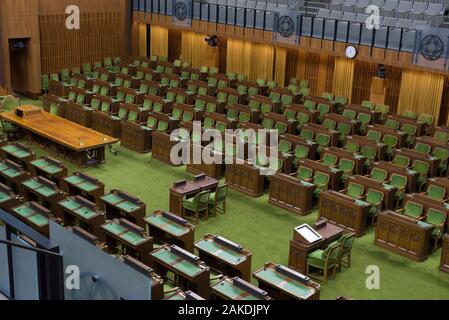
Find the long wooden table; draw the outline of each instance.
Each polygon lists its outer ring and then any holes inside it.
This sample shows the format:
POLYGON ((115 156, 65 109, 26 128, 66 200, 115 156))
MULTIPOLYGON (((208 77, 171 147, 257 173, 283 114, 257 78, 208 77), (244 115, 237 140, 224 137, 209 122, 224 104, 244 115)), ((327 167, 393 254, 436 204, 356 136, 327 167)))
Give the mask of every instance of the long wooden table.
POLYGON ((105 146, 118 142, 118 139, 102 134, 67 120, 43 111, 34 106, 23 106, 13 111, 0 113, 0 117, 4 120, 12 123, 18 127, 25 137, 47 147, 53 152, 73 162, 80 167, 85 167, 105 163, 105 146), (30 111, 33 115, 18 116, 17 113, 25 113, 30 111))

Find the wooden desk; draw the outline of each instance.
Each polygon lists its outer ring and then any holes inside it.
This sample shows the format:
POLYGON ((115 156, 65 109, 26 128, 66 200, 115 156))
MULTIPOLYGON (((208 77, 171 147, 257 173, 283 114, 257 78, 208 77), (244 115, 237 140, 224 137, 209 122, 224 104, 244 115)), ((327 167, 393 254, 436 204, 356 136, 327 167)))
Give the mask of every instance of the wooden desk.
MULTIPOLYGON (((174 166, 171 160, 171 151, 173 147, 177 145, 180 141, 171 141, 171 135, 166 133, 157 131, 153 131, 151 136, 152 142, 152 158, 163 162, 172 166, 174 166)), ((180 166, 181 164, 177 165, 180 166)))
POLYGON ((92 117, 93 109, 89 108, 89 107, 72 102, 68 101, 70 102, 66 102, 65 113, 65 119, 80 125, 87 128, 91 128, 92 121, 92 117))
POLYGON ((150 266, 150 258, 149 254, 153 249, 153 239, 146 234, 144 228, 141 228, 131 223, 125 219, 115 220, 107 222, 101 226, 101 230, 105 233, 105 242, 112 251, 118 245, 122 245, 122 251, 125 255, 129 255, 150 266))
POLYGON ((407 142, 408 134, 399 130, 396 130, 384 125, 376 124, 372 125, 367 126, 366 132, 370 131, 368 130, 373 130, 381 133, 382 139, 383 139, 386 134, 397 137, 397 144, 396 148, 402 148, 407 146, 407 142))
POLYGON ((397 188, 377 181, 365 176, 352 176, 348 178, 348 184, 351 182, 356 183, 364 187, 365 194, 367 193, 369 188, 371 188, 383 193, 384 196, 382 210, 391 210, 395 209, 395 203, 394 205, 395 195, 397 191, 397 188))
POLYGON ((265 176, 261 175, 258 168, 251 164, 247 163, 241 164, 226 164, 226 182, 229 186, 229 188, 242 192, 249 195, 253 197, 261 197, 264 193, 264 186, 265 176))
POLYGON ((400 126, 402 129, 402 125, 407 124, 415 126, 417 129, 415 136, 415 137, 424 136, 428 132, 429 128, 427 123, 421 122, 417 120, 414 120, 410 118, 403 116, 395 114, 391 115, 387 115, 387 119, 390 119, 396 121, 400 123, 400 126))
POLYGON ((319 202, 319 217, 328 219, 328 221, 337 225, 342 228, 355 233, 359 237, 366 233, 368 225, 368 212, 371 206, 369 203, 354 199, 344 194, 330 190, 324 192, 322 191, 319 202))
POLYGON ((389 179, 393 173, 407 177, 407 182, 406 193, 412 193, 416 191, 418 176, 419 178, 419 173, 411 170, 410 169, 397 166, 390 164, 392 163, 381 161, 382 162, 377 162, 373 164, 373 168, 378 168, 384 170, 388 173, 389 179))
POLYGON ((153 130, 145 126, 143 126, 137 123, 133 123, 126 121, 121 121, 121 146, 130 149, 139 153, 147 153, 151 152, 151 138, 153 130))
POLYGON ((229 240, 222 237, 210 234, 206 234, 202 239, 195 243, 195 247, 199 253, 200 259, 213 269, 218 271, 227 276, 234 277, 239 277, 247 281, 251 281, 251 266, 252 254, 241 246, 229 240))
POLYGON ((279 300, 319 300, 321 286, 307 277, 291 269, 281 265, 277 265, 273 263, 267 263, 264 267, 257 271, 253 274, 254 278, 259 281, 259 288, 267 292, 273 298, 279 300))
POLYGON ((363 156, 358 154, 354 154, 343 149, 338 148, 334 147, 330 147, 323 150, 323 155, 328 154, 334 155, 335 156, 340 160, 343 158, 350 160, 354 162, 354 168, 353 173, 356 174, 363 174, 364 165, 367 159, 363 156))
POLYGON ((124 218, 129 221, 136 224, 140 227, 144 228, 146 223, 142 220, 146 215, 146 204, 141 201, 136 197, 122 191, 116 190, 112 190, 109 194, 102 196, 101 199, 103 203, 102 207, 106 215, 106 219, 124 218))
POLYGON ((80 196, 72 196, 60 201, 56 205, 55 216, 62 220, 65 227, 74 226, 78 226, 84 230, 92 234, 98 238, 104 240, 103 234, 100 227, 105 223, 105 213, 101 210, 93 203, 80 196))
POLYGON ((293 176, 280 173, 282 174, 277 174, 270 177, 270 184, 269 203, 301 215, 307 215, 312 211, 313 203, 313 194, 316 188, 315 184, 301 181, 293 176))
POLYGON ((380 117, 381 117, 381 113, 378 111, 370 110, 367 108, 360 105, 354 104, 350 104, 352 105, 348 105, 344 106, 344 110, 348 109, 349 110, 355 111, 357 114, 362 113, 367 114, 371 116, 370 123, 371 124, 379 123, 380 117))
POLYGON ((299 161, 298 167, 303 166, 307 167, 313 170, 314 172, 317 171, 330 175, 329 188, 336 191, 340 191, 340 183, 342 172, 342 171, 335 168, 330 167, 326 166, 319 162, 308 159, 304 159, 299 161))
POLYGON ((429 171, 428 173, 430 177, 434 177, 438 176, 438 169, 441 162, 441 159, 418 152, 414 150, 403 148, 401 149, 397 149, 394 151, 394 155, 401 155, 410 158, 411 160, 410 166, 412 166, 414 160, 420 160, 429 164, 429 171))
POLYGON ((391 211, 386 211, 379 214, 376 229, 374 244, 388 250, 416 261, 422 261, 428 258, 430 250, 431 235, 434 229, 434 226, 425 223, 391 211))
POLYGON ((381 161, 385 159, 385 155, 387 147, 387 145, 381 143, 377 143, 373 141, 366 137, 354 135, 352 136, 346 136, 346 143, 351 142, 357 144, 359 148, 359 151, 361 151, 362 146, 369 146, 375 149, 376 151, 376 155, 375 160, 377 161, 381 161))
POLYGON ((331 223, 324 223, 318 226, 317 222, 313 228, 324 238, 316 242, 312 243, 308 242, 294 230, 293 234, 293 238, 290 242, 289 262, 288 265, 291 268, 301 273, 304 273, 308 270, 306 270, 308 254, 312 252, 317 249, 323 249, 330 243, 334 241, 339 239, 343 234, 343 229, 331 223))
POLYGON ((91 125, 92 129, 112 137, 119 139, 121 138, 121 119, 104 112, 100 111, 93 111, 91 118, 91 125))
POLYGON ((350 120, 346 117, 342 115, 334 113, 327 113, 329 114, 324 114, 323 119, 327 119, 335 121, 336 125, 336 129, 338 129, 338 125, 339 123, 343 123, 347 125, 351 128, 350 130, 350 134, 353 135, 358 135, 361 124, 359 121, 355 120, 350 120))
POLYGON ((19 207, 12 208, 10 212, 16 217, 23 222, 47 237, 49 237, 49 220, 52 218, 51 211, 45 208, 37 203, 33 202, 27 202, 18 206, 19 207))
POLYGON ((236 301, 247 300, 271 300, 267 292, 237 277, 233 278, 226 277, 216 284, 211 287, 211 300, 232 300, 236 301))
POLYGON ((195 143, 191 143, 191 161, 186 165, 187 172, 194 174, 200 174, 204 173, 207 176, 216 179, 221 179, 223 175, 224 171, 225 155, 223 152, 218 152, 208 147, 200 146, 202 145, 195 143), (203 155, 203 152, 208 152, 215 157, 214 158, 218 157, 221 159, 221 163, 217 163, 207 164, 203 162, 203 157, 201 157, 201 163, 194 163, 194 152, 198 152, 198 154, 203 155))
POLYGON ((71 195, 81 195, 90 201, 95 202, 98 206, 102 205, 101 197, 105 194, 105 185, 97 179, 86 174, 76 172, 72 175, 64 178, 62 186, 65 192, 71 195))
POLYGON ((204 175, 200 175, 193 181, 182 181, 176 182, 172 188, 170 188, 170 212, 178 216, 182 216, 183 212, 183 199, 193 197, 199 193, 206 190, 213 192, 217 189, 218 185, 218 180, 204 175))
POLYGON ((29 179, 31 175, 24 170, 22 166, 10 160, 0 160, 0 181, 6 185, 12 188, 13 191, 18 194, 21 192, 21 183, 25 180, 29 179))
POLYGON ((59 188, 57 184, 45 178, 38 176, 22 182, 22 196, 28 201, 34 201, 40 204, 48 209, 54 213, 56 210, 56 203, 64 198, 65 196, 64 192, 59 188))
POLYGON ((57 183, 58 186, 62 186, 63 178, 67 176, 68 170, 66 166, 61 162, 55 159, 45 156, 44 156, 39 159, 30 162, 30 172, 32 176, 42 176, 52 181, 57 183))
POLYGON ((176 286, 177 286, 184 290, 191 290, 199 295, 203 297, 209 297, 210 285, 210 268, 203 263, 198 257, 176 246, 164 246, 157 249, 150 254, 152 258, 156 272, 164 278, 167 278, 167 272, 170 271, 176 275, 176 286))
POLYGON ((11 143, 7 145, 0 147, 0 157, 9 159, 19 164, 23 165, 24 169, 27 170, 29 169, 29 163, 35 159, 36 155, 34 151, 30 148, 20 143, 16 142, 17 143, 11 143))
POLYGON ((178 216, 168 212, 156 211, 150 216, 144 219, 149 228, 149 233, 155 240, 172 245, 176 245, 188 251, 193 253, 194 247, 194 233, 195 227, 186 220, 181 218, 178 216))
MULTIPOLYGON (((31 116, 22 118, 18 116, 17 116, 14 111, 1 113, 0 116, 4 119, 11 122, 19 127, 26 137, 32 140, 51 148, 52 151, 70 160, 81 167, 85 167, 105 163, 105 146, 118 142, 118 140, 76 124, 72 122, 58 117, 42 111, 38 114, 31 116)), ((35 106, 30 106, 25 109, 35 109, 35 106)))
POLYGON ((16 193, 13 192, 12 188, 9 187, 2 183, 0 183, 0 209, 2 209, 10 213, 10 209, 19 205, 21 201, 19 197, 16 193))
POLYGON ((444 272, 449 273, 449 234, 446 234, 443 239, 442 253, 441 258, 440 266, 440 270, 444 272))

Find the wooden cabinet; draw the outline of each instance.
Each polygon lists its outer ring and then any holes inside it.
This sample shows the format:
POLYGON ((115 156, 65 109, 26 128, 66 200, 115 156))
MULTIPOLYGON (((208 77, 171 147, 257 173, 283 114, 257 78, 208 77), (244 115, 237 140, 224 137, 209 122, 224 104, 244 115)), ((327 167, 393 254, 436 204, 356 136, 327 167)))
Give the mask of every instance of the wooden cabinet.
POLYGON ((141 153, 147 153, 151 151, 151 136, 152 130, 146 127, 142 127, 141 125, 124 121, 121 124, 121 146, 132 150, 141 153))
POLYGON ((258 197, 263 195, 264 191, 264 184, 265 176, 261 175, 257 168, 249 164, 228 164, 226 167, 226 181, 230 188, 247 194, 254 197, 258 197))

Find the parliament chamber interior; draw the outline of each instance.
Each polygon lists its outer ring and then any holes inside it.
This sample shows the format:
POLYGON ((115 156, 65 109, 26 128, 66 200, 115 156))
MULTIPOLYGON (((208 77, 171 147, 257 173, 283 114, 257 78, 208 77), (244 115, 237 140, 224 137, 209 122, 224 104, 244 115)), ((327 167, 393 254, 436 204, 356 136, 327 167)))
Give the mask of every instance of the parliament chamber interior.
POLYGON ((6 299, 23 300, 441 300, 449 298, 449 21, 447 0, 59 0, 1 0, 0 5, 0 292, 6 299), (80 287, 67 285, 73 267, 78 270, 80 287), (187 150, 181 162, 173 161, 173 156, 187 150))

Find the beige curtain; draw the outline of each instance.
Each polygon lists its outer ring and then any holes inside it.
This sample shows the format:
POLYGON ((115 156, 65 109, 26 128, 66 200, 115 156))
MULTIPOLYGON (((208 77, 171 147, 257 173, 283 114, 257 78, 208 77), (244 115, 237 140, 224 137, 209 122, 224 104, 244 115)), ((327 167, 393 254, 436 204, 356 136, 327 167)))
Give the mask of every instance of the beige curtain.
POLYGON ((155 55, 164 57, 168 57, 168 29, 160 26, 157 26, 151 25, 150 32, 151 37, 150 40, 150 49, 151 55, 155 55))
POLYGON ((434 123, 438 123, 438 120, 440 109, 444 83, 444 76, 440 74, 410 70, 403 70, 402 75, 397 114, 401 114, 407 110, 415 111, 417 114, 424 113, 433 115, 434 119, 434 123))
POLYGON ((337 57, 335 59, 335 63, 333 79, 333 94, 336 96, 344 96, 348 98, 348 101, 351 101, 354 71, 354 60, 349 59, 345 58, 337 57))
POLYGON ((204 66, 213 66, 218 67, 218 48, 213 48, 208 46, 205 40, 206 35, 192 32, 182 32, 181 60, 190 63, 194 67, 198 68, 204 66))
POLYGON ((275 73, 274 79, 278 84, 279 86, 283 87, 285 84, 286 67, 287 49, 285 48, 280 47, 276 47, 275 71, 275 73))
POLYGON ((147 24, 143 23, 139 23, 139 55, 143 57, 146 57, 147 55, 147 24))
POLYGON ((273 79, 274 70, 274 54, 275 56, 274 46, 232 39, 228 39, 227 48, 227 72, 231 72, 231 71, 245 74, 249 80, 256 80, 260 78, 269 80, 273 79))

